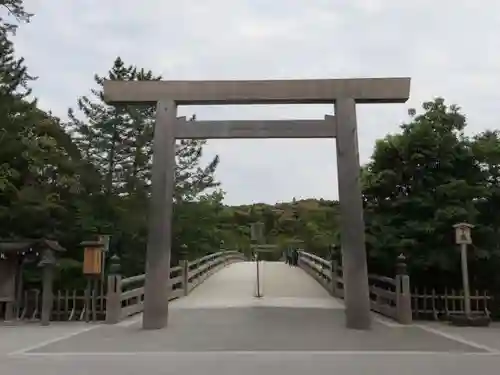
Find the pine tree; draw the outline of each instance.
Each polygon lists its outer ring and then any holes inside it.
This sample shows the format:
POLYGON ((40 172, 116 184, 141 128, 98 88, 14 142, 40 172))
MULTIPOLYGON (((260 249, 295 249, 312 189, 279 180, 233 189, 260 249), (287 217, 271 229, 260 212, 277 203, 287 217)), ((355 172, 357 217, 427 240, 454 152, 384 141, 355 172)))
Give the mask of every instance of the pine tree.
MULTIPOLYGON (((101 173, 104 179, 104 192, 128 195, 149 190, 152 156, 152 146, 155 118, 155 108, 150 106, 109 106, 104 103, 103 98, 102 86, 104 79, 129 81, 138 80, 158 80, 162 78, 150 72, 132 65, 127 66, 118 56, 106 78, 96 75, 94 80, 100 88, 91 90, 93 98, 83 96, 78 101, 78 107, 86 119, 81 121, 76 115, 74 110, 69 111, 70 122, 68 126, 83 153, 83 157, 91 161, 101 173)), ((200 168, 203 147, 207 142, 203 140, 183 140, 176 143, 175 201, 194 200, 206 189, 218 186, 213 176, 220 158, 216 157, 207 165, 200 168)))
MULTIPOLYGON (((146 244, 148 203, 150 192, 153 138, 156 108, 148 105, 125 105, 111 106, 104 103, 102 88, 104 79, 131 81, 154 80, 162 79, 150 71, 126 64, 118 57, 105 77, 97 75, 93 78, 98 88, 91 90, 92 97, 84 96, 78 100, 78 109, 83 116, 79 117, 74 109, 69 111, 70 120, 67 126, 85 158, 102 176, 101 196, 93 211, 100 214, 101 230, 105 227, 114 236, 114 251, 120 252, 124 263, 125 272, 142 272, 142 266, 146 244)), ((173 258, 175 262, 178 247, 183 243, 190 242, 187 237, 194 231, 180 217, 199 215, 200 209, 188 204, 210 196, 204 193, 209 189, 219 186, 213 176, 219 161, 218 156, 205 166, 200 166, 204 141, 200 140, 184 140, 176 143, 176 163, 175 174, 174 213, 173 258)), ((199 207, 206 207, 207 210, 216 209, 216 205, 204 203, 199 207)), ((205 225, 203 230, 214 230, 215 224, 205 225)), ((215 217, 206 211, 208 217, 215 217)), ((201 237, 200 230, 196 231, 201 237)))
MULTIPOLYGON (((0 194, 0 222, 5 223, 0 229, 0 236, 15 237, 44 237, 58 234, 67 221, 66 198, 70 202, 79 189, 72 158, 79 156, 70 140, 61 128, 58 120, 37 108, 36 100, 27 99, 30 92, 28 85, 33 78, 28 73, 23 59, 15 56, 14 46, 9 37, 15 30, 17 25, 0 18, 0 194)), ((10 15, 20 21, 28 21, 30 15, 24 11, 21 1, 0 2, 0 11, 7 9, 10 15)))
POLYGON ((24 7, 24 0, 0 0, 0 10, 7 16, 0 14, 0 34, 4 35, 12 33, 15 33, 19 23, 28 23, 33 15, 27 12, 24 7))
MULTIPOLYGON (((86 119, 81 121, 75 114, 74 110, 70 109, 68 114, 70 119, 69 128, 72 132, 84 158, 96 167, 103 177, 103 191, 108 195, 122 192, 126 179, 125 171, 134 156, 131 146, 136 140, 137 134, 140 130, 147 131, 147 125, 142 121, 145 117, 135 116, 137 108, 118 106, 107 106, 103 101, 102 89, 91 89, 92 97, 84 96, 78 99, 78 108, 86 119)), ((134 67, 125 67, 124 63, 118 57, 106 78, 116 80, 135 80, 141 78, 134 67)), ((94 80, 101 87, 104 78, 95 74, 94 80)))
MULTIPOLYGON (((23 100, 28 93, 27 84, 31 79, 24 64, 24 60, 15 58, 14 46, 9 37, 17 25, 7 23, 4 18, 0 16, 0 194, 0 217, 8 214, 6 192, 15 188, 14 182, 21 177, 19 171, 27 167, 25 159, 17 157, 24 151, 22 135, 29 129, 25 129, 21 117, 26 113, 30 113, 34 108, 34 104, 23 100)), ((5 9, 10 10, 3 1, 0 5, 5 9)))

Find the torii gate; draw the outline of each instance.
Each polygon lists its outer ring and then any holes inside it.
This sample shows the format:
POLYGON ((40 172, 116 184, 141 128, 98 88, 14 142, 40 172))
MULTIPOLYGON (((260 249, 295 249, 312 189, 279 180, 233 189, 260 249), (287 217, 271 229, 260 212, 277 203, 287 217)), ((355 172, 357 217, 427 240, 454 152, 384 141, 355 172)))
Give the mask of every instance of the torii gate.
POLYGON ((361 78, 349 79, 226 81, 104 81, 104 98, 107 103, 151 104, 157 107, 153 146, 152 195, 150 206, 149 234, 147 251, 143 329, 159 329, 167 326, 171 244, 172 200, 174 183, 175 139, 258 138, 336 138, 338 181, 341 221, 341 244, 344 268, 346 324, 349 329, 369 329, 371 325, 370 305, 361 190, 357 131, 356 104, 375 103, 404 103, 409 99, 410 78, 361 78), (328 104, 334 104, 335 116, 327 116, 322 120, 244 121, 199 121, 189 122, 177 116, 177 105, 282 104, 328 104))

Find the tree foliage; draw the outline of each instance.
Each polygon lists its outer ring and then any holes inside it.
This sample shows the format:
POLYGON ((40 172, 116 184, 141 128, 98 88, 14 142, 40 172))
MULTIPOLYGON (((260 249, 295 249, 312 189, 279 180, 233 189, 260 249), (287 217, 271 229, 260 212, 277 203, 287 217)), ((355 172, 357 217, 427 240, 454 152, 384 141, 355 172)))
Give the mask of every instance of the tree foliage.
MULTIPOLYGON (((146 81, 162 79, 151 71, 125 64, 118 56, 106 76, 95 75, 96 88, 91 90, 92 97, 84 96, 78 99, 78 112, 70 109, 69 114, 70 121, 66 126, 86 163, 100 178, 101 184, 95 187, 94 195, 89 198, 90 206, 84 205, 82 215, 90 229, 95 232, 106 232, 112 235, 114 248, 122 257, 127 271, 135 274, 143 268, 148 226, 147 217, 150 193, 153 141, 155 118, 155 108, 148 105, 123 105, 111 106, 104 103, 102 87, 104 79, 130 81, 146 81)), ((200 232, 209 231, 215 226, 214 221, 205 220, 211 217, 210 210, 216 210, 218 195, 206 194, 207 189, 212 190, 218 186, 213 176, 219 161, 218 156, 206 165, 201 165, 202 152, 205 141, 196 140, 182 141, 176 143, 176 158, 174 200, 173 261, 176 262, 181 245, 185 244, 196 253, 204 252, 195 245, 191 224, 184 219, 187 215, 191 218, 198 217, 204 218, 197 228, 197 238, 206 239, 204 251, 210 250, 214 243, 213 236, 200 232)))
MULTIPOLYGON (((371 261, 387 273, 391 262, 400 253, 407 254, 414 275, 436 275, 429 283, 439 285, 457 281, 459 275, 457 266, 459 259, 452 226, 460 222, 467 222, 477 226, 474 232, 475 243, 479 245, 485 241, 484 233, 492 230, 492 223, 484 220, 486 211, 492 202, 492 188, 487 185, 495 182, 490 173, 494 170, 494 150, 499 144, 498 137, 488 132, 471 140, 463 135, 467 120, 456 105, 447 106, 442 98, 422 104, 423 113, 416 115, 416 111, 412 111, 411 121, 401 126, 401 133, 387 136, 377 142, 372 159, 363 169, 364 198, 367 226, 367 240, 371 261)), ((493 255, 491 238, 482 250, 476 246, 470 258, 479 259, 493 255)))
POLYGON ((264 234, 266 243, 277 245, 282 250, 294 243, 300 242, 303 247, 321 256, 329 257, 329 247, 333 244, 338 243, 339 236, 338 213, 338 203, 334 201, 308 199, 304 200, 280 203, 273 205, 260 204, 225 207, 219 219, 219 227, 223 235, 224 243, 231 248, 249 249, 250 243, 250 227, 252 223, 259 222, 264 224, 264 234))
MULTIPOLYGON (((16 58, 13 43, 8 39, 9 34, 5 32, 0 35, 0 121, 1 125, 0 134, 0 221, 5 224, 0 227, 0 236, 60 236, 64 228, 63 222, 67 219, 72 198, 80 191, 77 173, 70 155, 75 151, 70 140, 61 128, 59 120, 38 109, 36 101, 27 99, 29 93, 28 85, 32 78, 27 72, 23 59, 16 58)), ((11 1, 3 4, 13 15, 24 21, 28 16, 19 1, 11 1)), ((16 25, 7 23, 2 19, 3 27, 12 31, 16 25)))
MULTIPOLYGON (((112 234, 111 252, 122 256, 126 274, 142 273, 148 228, 147 215, 149 205, 155 109, 149 106, 109 106, 103 102, 102 85, 104 79, 129 80, 156 80, 161 78, 150 71, 126 64, 118 57, 106 75, 94 75, 95 85, 90 96, 82 96, 77 100, 78 110, 69 110, 69 122, 63 123, 54 116, 39 109, 36 100, 30 99, 30 82, 35 78, 30 76, 22 58, 16 57, 11 37, 20 23, 28 22, 31 16, 25 9, 21 0, 1 0, 0 5, 0 83, 0 238, 47 237, 56 238, 68 249, 67 258, 60 261, 62 282, 73 281, 81 276, 82 250, 78 243, 101 234, 112 234)), ((177 262, 180 245, 187 244, 194 256, 219 249, 220 239, 214 230, 223 195, 213 175, 220 159, 216 157, 204 166, 201 161, 205 141, 180 141, 176 146, 176 152, 173 262, 177 262), (196 221, 196 231, 191 225, 196 221), (198 239, 204 240, 201 246, 198 239)))
POLYGON ((21 23, 25 23, 29 22, 33 14, 26 11, 23 0, 0 0, 0 34, 5 35, 11 33, 15 33, 20 22, 21 23))

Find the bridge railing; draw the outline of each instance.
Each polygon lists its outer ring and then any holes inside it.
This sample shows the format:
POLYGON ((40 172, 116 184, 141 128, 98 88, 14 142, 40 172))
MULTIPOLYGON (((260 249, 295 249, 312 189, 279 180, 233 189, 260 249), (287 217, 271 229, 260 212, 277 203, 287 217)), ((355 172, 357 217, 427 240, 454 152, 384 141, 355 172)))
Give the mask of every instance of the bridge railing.
MULTIPOLYGON (((397 273, 394 278, 370 274, 369 279, 370 305, 372 310, 386 316, 394 319, 403 324, 411 324, 412 320, 412 313, 410 285, 409 277, 406 273, 406 264, 404 264, 404 258, 398 258, 397 273)), ((298 265, 315 279, 334 296, 340 298, 344 298, 344 289, 343 268, 337 260, 329 261, 310 253, 303 251, 299 251, 299 256, 298 265)))
MULTIPOLYGON (((215 272, 229 264, 239 261, 244 260, 244 255, 237 251, 224 251, 211 254, 190 262, 186 260, 181 261, 179 266, 171 268, 170 273, 170 290, 169 299, 175 299, 186 295, 215 272)), ((106 303, 106 323, 113 324, 123 319, 143 311, 144 303, 144 288, 145 274, 135 276, 126 278, 122 278, 118 273, 108 276, 106 303)))

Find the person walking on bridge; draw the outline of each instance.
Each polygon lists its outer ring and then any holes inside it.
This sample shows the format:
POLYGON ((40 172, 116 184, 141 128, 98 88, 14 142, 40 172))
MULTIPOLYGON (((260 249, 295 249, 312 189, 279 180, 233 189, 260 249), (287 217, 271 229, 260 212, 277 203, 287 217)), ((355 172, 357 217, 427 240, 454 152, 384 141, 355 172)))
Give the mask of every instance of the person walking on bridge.
POLYGON ((298 251, 297 249, 293 249, 292 251, 291 258, 291 263, 293 266, 297 266, 298 264, 298 251))
POLYGON ((287 264, 291 266, 293 265, 292 249, 288 248, 286 254, 287 264))

